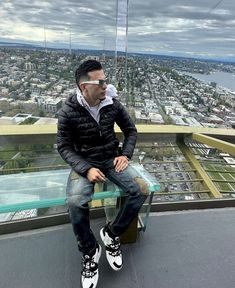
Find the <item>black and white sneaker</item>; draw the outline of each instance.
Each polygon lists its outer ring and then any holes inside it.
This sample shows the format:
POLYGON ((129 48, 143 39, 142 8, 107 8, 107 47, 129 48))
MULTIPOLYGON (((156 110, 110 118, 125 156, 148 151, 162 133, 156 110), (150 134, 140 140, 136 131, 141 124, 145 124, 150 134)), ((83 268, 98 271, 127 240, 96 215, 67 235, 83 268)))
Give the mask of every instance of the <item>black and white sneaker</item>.
POLYGON ((94 254, 93 255, 85 254, 82 257, 82 264, 83 268, 81 272, 81 284, 82 288, 94 288, 97 286, 99 275, 98 269, 98 265, 99 259, 101 255, 101 251, 102 251, 101 247, 98 243, 98 247, 95 250, 94 254))
POLYGON ((120 247, 120 242, 119 237, 110 237, 107 230, 108 229, 106 225, 105 227, 100 230, 100 235, 103 242, 106 248, 106 257, 109 264, 113 270, 118 271, 121 269, 123 264, 122 259, 122 255, 120 247))

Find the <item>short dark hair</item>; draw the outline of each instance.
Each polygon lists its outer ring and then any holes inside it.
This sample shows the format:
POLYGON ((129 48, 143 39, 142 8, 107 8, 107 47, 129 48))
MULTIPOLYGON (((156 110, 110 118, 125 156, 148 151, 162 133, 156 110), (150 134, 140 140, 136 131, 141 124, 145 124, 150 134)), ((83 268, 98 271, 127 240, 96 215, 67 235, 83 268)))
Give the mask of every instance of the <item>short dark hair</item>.
POLYGON ((99 61, 95 60, 89 60, 85 61, 81 64, 80 64, 75 73, 75 77, 77 85, 79 88, 79 83, 81 79, 81 78, 85 78, 85 80, 89 80, 89 78, 88 73, 97 70, 101 70, 103 69, 101 63, 99 61))

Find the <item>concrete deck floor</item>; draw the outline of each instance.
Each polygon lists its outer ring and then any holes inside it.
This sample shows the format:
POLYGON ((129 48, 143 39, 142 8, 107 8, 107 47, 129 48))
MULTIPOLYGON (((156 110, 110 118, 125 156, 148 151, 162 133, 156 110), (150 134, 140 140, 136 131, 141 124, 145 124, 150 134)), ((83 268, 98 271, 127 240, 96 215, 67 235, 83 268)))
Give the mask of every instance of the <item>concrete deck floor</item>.
MULTIPOLYGON (((220 209, 164 213, 156 213, 151 215, 146 233, 141 233, 137 243, 133 244, 123 245, 124 266, 122 271, 113 272, 106 261, 104 249, 100 261, 100 278, 97 288, 121 288, 156 288, 235 288, 235 208, 226 209, 220 209)), ((31 231, 0 236, 0 288, 74 288, 80 287, 80 256, 77 251, 76 242, 70 224, 31 231)), ((99 240, 99 230, 104 223, 104 219, 92 220, 93 229, 99 240)))

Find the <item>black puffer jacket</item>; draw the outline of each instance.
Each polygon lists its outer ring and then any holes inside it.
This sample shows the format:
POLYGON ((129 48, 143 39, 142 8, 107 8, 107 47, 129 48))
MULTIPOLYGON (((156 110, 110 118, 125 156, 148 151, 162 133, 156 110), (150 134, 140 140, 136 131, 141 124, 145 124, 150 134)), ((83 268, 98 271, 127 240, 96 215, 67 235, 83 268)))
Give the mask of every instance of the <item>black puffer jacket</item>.
POLYGON ((124 134, 124 141, 121 154, 131 158, 133 153, 137 137, 137 131, 133 122, 121 103, 115 99, 113 99, 113 103, 100 109, 100 119, 98 124, 86 109, 78 103, 76 95, 73 96, 69 97, 65 104, 59 113, 57 137, 57 142, 58 150, 62 158, 79 174, 86 175, 86 173, 92 166, 89 162, 103 160, 118 156, 118 150, 119 142, 115 134, 114 125, 115 121, 124 134))

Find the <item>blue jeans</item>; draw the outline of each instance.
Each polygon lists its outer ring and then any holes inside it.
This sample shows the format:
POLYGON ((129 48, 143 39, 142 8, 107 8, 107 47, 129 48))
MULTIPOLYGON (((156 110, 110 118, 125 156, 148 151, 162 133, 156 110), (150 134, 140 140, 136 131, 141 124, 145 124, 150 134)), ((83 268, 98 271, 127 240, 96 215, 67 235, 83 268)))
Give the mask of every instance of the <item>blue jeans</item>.
MULTIPOLYGON (((110 229, 114 235, 118 236, 125 232, 132 221, 137 215, 148 194, 147 184, 140 181, 139 177, 133 172, 133 168, 129 166, 122 172, 116 172, 113 163, 114 158, 97 163, 92 162, 93 167, 100 169, 108 179, 120 187, 128 195, 124 204, 117 215, 114 221, 110 225, 110 229)), ((90 228, 89 205, 87 204, 91 201, 94 190, 94 183, 92 183, 86 178, 76 173, 72 170, 69 176, 66 193, 70 219, 73 227, 73 230, 78 242, 78 248, 83 253, 87 253, 94 249, 97 242, 90 228)))

